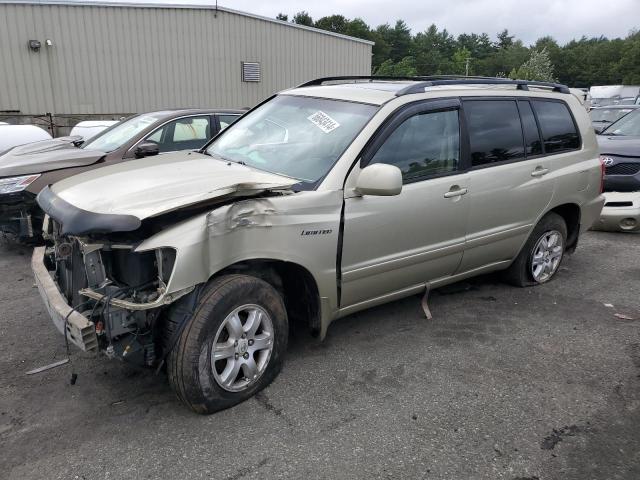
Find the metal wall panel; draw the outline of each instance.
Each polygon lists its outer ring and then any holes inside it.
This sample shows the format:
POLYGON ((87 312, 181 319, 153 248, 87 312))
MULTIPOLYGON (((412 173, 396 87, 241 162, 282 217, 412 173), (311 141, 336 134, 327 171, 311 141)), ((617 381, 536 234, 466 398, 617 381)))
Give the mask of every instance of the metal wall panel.
POLYGON ((0 1, 0 111, 13 110, 31 114, 48 112, 66 114, 137 112, 180 107, 250 107, 276 92, 316 77, 332 75, 369 75, 371 70, 371 43, 292 26, 232 11, 209 8, 155 7, 100 5, 72 5, 61 3, 7 3, 0 1), (242 61, 261 63, 262 82, 242 82, 242 61), (26 44, 32 38, 43 43, 39 52, 31 52, 26 44), (44 45, 48 38, 53 46, 44 45))

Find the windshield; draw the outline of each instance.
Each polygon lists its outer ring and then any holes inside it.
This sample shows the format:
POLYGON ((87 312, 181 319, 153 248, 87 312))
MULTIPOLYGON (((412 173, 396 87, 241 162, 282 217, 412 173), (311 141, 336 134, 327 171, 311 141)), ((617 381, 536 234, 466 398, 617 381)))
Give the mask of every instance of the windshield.
POLYGON ((161 119, 161 117, 147 114, 132 117, 109 128, 97 135, 84 144, 81 148, 91 150, 96 150, 109 153, 119 148, 148 127, 161 119))
POLYGON ((592 111, 590 113, 592 122, 612 123, 621 117, 625 115, 633 110, 632 108, 598 108, 590 110, 592 111))
POLYGON ((623 117, 603 131, 602 134, 609 135, 634 136, 640 136, 640 110, 636 109, 623 117))
POLYGON ((336 100, 280 95, 245 116, 232 125, 205 150, 207 154, 227 160, 240 163, 273 173, 280 174, 310 183, 318 181, 326 174, 377 110, 375 106, 336 100))

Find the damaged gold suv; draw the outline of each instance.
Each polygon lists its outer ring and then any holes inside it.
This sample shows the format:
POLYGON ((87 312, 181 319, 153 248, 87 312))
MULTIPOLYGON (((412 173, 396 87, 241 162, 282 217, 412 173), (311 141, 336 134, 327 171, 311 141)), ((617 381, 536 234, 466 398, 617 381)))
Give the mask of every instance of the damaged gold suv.
POLYGON ((62 181, 40 192, 38 203, 48 215, 44 232, 50 246, 35 249, 32 262, 37 284, 54 323, 78 348, 158 368, 165 364, 169 379, 180 400, 197 413, 210 413, 242 402, 270 383, 280 371, 286 351, 290 323, 302 322, 323 338, 331 321, 357 311, 489 271, 502 270, 511 282, 521 286, 548 282, 557 272, 564 253, 574 251, 580 234, 591 226, 602 210, 602 169, 590 120, 582 105, 563 85, 488 78, 421 77, 417 78, 341 77, 314 80, 264 101, 197 152, 169 154, 90 171, 62 181))

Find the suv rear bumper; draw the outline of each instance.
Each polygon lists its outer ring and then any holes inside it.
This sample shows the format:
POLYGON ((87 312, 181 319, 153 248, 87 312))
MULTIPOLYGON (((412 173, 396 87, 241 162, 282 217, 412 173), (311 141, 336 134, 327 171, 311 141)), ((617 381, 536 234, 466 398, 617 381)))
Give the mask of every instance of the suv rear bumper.
POLYGON ((32 267, 37 287, 53 323, 62 334, 66 333, 67 339, 83 351, 97 351, 99 346, 93 322, 89 321, 85 316, 71 308, 57 287, 44 262, 45 247, 35 247, 32 257, 32 267))

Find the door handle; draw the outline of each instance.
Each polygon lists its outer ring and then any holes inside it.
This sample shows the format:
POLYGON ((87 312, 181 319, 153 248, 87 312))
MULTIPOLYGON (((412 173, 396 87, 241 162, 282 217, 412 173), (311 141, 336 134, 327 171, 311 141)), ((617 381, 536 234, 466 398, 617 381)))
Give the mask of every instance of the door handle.
POLYGON ((531 172, 531 176, 534 177, 541 177, 545 175, 551 171, 547 168, 543 168, 545 167, 538 166, 531 172))
POLYGON ((453 198, 458 197, 464 195, 468 192, 468 188, 461 188, 456 185, 453 185, 450 190, 444 194, 444 198, 453 198))

